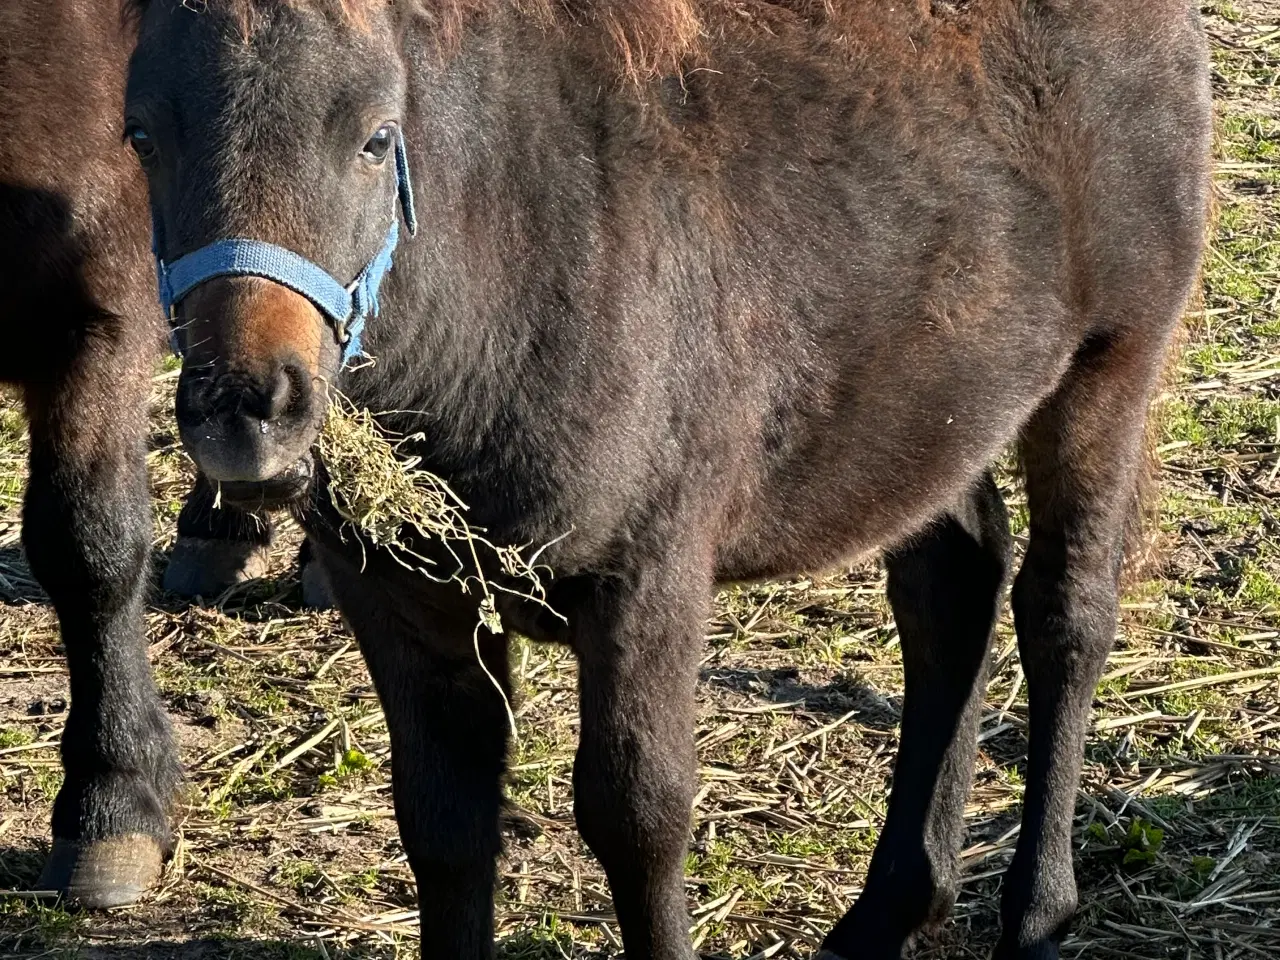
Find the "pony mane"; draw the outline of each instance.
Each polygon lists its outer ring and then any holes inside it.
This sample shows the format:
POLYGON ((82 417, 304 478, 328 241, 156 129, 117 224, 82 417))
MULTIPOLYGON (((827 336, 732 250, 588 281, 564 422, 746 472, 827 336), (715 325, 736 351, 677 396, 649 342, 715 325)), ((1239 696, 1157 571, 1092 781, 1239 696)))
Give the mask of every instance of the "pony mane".
MULTIPOLYGON (((600 32, 622 75, 636 81, 679 70, 698 57, 703 41, 725 20, 754 25, 765 35, 774 33, 770 25, 785 21, 842 32, 855 22, 868 23, 868 6, 878 0, 182 0, 182 4, 198 12, 219 7, 230 12, 248 36, 274 11, 282 7, 315 9, 359 25, 378 7, 399 6, 431 23, 438 48, 445 53, 455 50, 469 21, 504 5, 548 29, 591 28, 600 32)), ((887 10, 935 21, 960 22, 979 0, 899 0, 892 6, 884 0, 887 10)), ((152 0, 123 0, 126 19, 136 21, 152 0)))

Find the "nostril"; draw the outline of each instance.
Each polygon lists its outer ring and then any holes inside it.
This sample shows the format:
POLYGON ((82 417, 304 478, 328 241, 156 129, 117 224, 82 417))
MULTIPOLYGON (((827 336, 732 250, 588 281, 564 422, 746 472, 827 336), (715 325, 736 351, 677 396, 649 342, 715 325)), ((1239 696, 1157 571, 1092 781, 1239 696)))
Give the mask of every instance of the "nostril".
POLYGON ((267 397, 262 418, 265 421, 274 421, 286 413, 292 404, 294 397, 294 380, 288 367, 282 365, 276 372, 267 397))
POLYGON ((209 400, 209 414, 222 419, 246 419, 264 424, 271 423, 305 408, 307 398, 305 394, 306 383, 301 370, 291 363, 278 364, 268 375, 254 377, 241 374, 226 374, 220 378, 209 400))

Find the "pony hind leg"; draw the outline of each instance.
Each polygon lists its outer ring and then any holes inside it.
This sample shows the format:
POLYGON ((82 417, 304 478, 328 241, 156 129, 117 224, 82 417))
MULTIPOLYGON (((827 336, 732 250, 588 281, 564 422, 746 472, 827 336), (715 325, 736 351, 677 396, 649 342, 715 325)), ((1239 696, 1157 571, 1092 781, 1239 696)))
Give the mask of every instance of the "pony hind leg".
POLYGON ((863 894, 823 942, 826 958, 896 960, 914 932, 941 922, 950 910, 958 888, 957 858, 963 839, 963 811, 970 786, 976 749, 976 732, 985 692, 988 655, 1011 558, 1011 541, 1004 502, 990 473, 985 473, 954 508, 936 519, 925 531, 887 554, 888 593, 902 642, 906 687, 901 739, 886 823, 873 857, 863 894))
POLYGON ((1091 700, 1113 643, 1119 608, 1119 583, 1127 534, 1135 520, 1145 460, 1146 416, 1150 396, 1161 368, 1168 339, 1158 331, 1137 330, 1085 342, 1061 386, 1024 427, 1022 442, 1030 516, 1030 536, 1026 556, 1015 581, 1012 598, 1018 641, 1029 697, 1029 746, 1022 828, 1014 857, 1005 876, 1002 900, 1003 933, 995 956, 1001 960, 1054 960, 1076 908, 1077 894, 1072 867, 1071 832, 1091 700))

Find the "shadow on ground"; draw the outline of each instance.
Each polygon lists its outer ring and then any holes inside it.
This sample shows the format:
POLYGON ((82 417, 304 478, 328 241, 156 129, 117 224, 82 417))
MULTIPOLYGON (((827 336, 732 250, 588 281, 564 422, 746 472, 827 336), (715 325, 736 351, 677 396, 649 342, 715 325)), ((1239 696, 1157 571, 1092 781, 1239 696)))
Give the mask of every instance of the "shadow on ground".
POLYGON ((859 724, 876 730, 889 731, 895 730, 900 719, 901 697, 887 697, 857 680, 843 675, 825 685, 819 686, 803 682, 800 670, 792 667, 756 669, 714 666, 705 668, 700 672, 700 681, 712 687, 749 696, 765 704, 802 706, 805 711, 837 717, 853 711, 859 724))

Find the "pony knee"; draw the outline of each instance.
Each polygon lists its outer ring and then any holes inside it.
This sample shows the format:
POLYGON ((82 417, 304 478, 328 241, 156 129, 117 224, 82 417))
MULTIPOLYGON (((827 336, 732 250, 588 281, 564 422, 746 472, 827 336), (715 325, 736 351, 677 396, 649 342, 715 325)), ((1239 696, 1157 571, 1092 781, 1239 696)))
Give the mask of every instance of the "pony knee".
POLYGON ((607 868, 624 866, 637 855, 649 861, 655 856, 674 855, 681 863, 687 842, 692 799, 692 774, 684 775, 668 770, 661 772, 651 769, 641 776, 625 774, 594 762, 580 753, 574 769, 574 815, 581 837, 607 868))
POLYGON ((1091 564, 1073 563, 1069 569, 1065 560, 1040 556, 1033 545, 1014 583, 1011 600, 1024 670, 1029 684, 1071 681, 1089 677, 1104 662, 1113 640, 1119 609, 1117 578, 1108 559, 1102 558, 1091 564))
POLYGON ((110 615, 137 598, 149 568, 151 524, 145 482, 138 483, 139 490, 82 490, 79 485, 33 471, 24 506, 23 542, 31 569, 64 618, 93 608, 95 616, 110 615))

